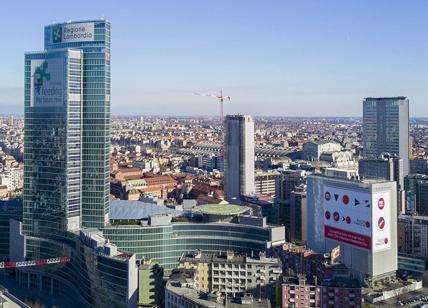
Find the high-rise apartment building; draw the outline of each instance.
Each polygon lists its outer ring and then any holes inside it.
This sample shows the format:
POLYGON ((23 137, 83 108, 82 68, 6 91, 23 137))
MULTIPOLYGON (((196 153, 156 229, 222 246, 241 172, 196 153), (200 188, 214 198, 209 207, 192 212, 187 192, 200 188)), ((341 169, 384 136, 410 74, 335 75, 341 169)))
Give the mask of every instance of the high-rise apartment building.
POLYGON ((225 121, 225 145, 224 164, 225 170, 224 183, 226 200, 232 203, 239 202, 242 195, 253 195, 255 192, 255 157, 254 134, 254 122, 251 116, 245 115, 227 115, 225 121))
MULTIPOLYGON (((81 50, 83 57, 81 83, 82 87, 81 114, 81 127, 82 131, 81 150, 82 183, 81 188, 81 226, 101 229, 108 220, 110 183, 109 178, 110 169, 109 159, 110 137, 110 23, 104 20, 94 20, 79 22, 54 24, 45 27, 44 45, 47 51, 69 48, 81 50)), ((70 82, 78 82, 77 77, 63 75, 70 82)))
POLYGON ((409 101, 407 97, 398 97, 366 98, 363 103, 363 131, 364 153, 365 157, 377 158, 383 153, 397 154, 403 161, 403 171, 406 176, 409 171, 409 101))

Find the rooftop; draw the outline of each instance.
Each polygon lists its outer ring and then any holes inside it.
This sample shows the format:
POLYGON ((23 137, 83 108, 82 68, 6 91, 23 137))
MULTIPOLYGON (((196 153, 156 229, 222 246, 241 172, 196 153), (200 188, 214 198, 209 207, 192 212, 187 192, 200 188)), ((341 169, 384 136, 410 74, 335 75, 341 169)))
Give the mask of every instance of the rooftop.
POLYGON ((206 204, 208 205, 203 205, 196 208, 196 210, 198 210, 203 214, 210 215, 227 216, 243 214, 248 211, 249 211, 249 207, 230 204, 206 204))
POLYGON ((140 202, 142 201, 120 200, 112 200, 110 204, 110 219, 115 220, 128 220, 148 218, 152 216, 166 214, 170 214, 174 217, 182 216, 183 212, 166 207, 150 203, 140 202))

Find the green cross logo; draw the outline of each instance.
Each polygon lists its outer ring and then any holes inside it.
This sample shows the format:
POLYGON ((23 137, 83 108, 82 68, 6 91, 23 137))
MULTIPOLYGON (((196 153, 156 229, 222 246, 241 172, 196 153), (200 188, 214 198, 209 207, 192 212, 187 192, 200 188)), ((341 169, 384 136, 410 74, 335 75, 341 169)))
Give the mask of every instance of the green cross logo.
POLYGON ((44 61, 40 66, 36 68, 34 75, 34 87, 38 95, 39 93, 40 95, 40 91, 45 81, 49 81, 50 79, 50 74, 46 72, 46 71, 48 67, 48 62, 46 61, 44 61))
POLYGON ((62 27, 60 26, 55 26, 54 28, 53 26, 52 39, 53 43, 61 43, 62 41, 62 27))

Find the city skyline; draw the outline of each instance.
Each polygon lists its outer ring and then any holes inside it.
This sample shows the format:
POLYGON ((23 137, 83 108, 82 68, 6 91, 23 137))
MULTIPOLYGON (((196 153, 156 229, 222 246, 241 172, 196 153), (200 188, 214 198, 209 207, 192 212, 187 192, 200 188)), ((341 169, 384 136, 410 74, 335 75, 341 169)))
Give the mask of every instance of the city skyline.
POLYGON ((362 116, 361 101, 368 96, 408 96, 411 102, 410 115, 428 116, 423 107, 428 93, 423 86, 428 80, 424 73, 426 64, 420 60, 427 51, 428 45, 419 40, 427 23, 422 13, 427 4, 418 1, 409 6, 402 2, 353 2, 344 4, 334 1, 320 3, 312 2, 297 5, 291 2, 272 2, 267 5, 239 2, 201 5, 192 1, 178 4, 170 1, 160 4, 129 2, 117 9, 112 2, 97 2, 85 3, 83 12, 78 2, 72 7, 52 2, 28 4, 28 10, 23 12, 12 3, 6 3, 4 12, 11 12, 1 18, 0 25, 4 28, 16 21, 20 21, 12 31, 5 31, 3 40, 13 42, 12 47, 1 50, 4 56, 0 62, 4 73, 0 80, 0 103, 4 113, 23 114, 22 77, 19 73, 23 66, 22 53, 26 50, 38 50, 42 48, 40 30, 44 24, 61 20, 78 20, 104 17, 115 24, 115 40, 111 43, 115 47, 113 72, 112 115, 128 115, 133 114, 152 115, 161 113, 171 115, 218 115, 217 103, 192 95, 196 91, 214 92, 222 88, 233 100, 225 105, 225 114, 241 113, 265 116, 279 114, 285 116, 362 116), (19 40, 26 36, 25 42, 19 40))

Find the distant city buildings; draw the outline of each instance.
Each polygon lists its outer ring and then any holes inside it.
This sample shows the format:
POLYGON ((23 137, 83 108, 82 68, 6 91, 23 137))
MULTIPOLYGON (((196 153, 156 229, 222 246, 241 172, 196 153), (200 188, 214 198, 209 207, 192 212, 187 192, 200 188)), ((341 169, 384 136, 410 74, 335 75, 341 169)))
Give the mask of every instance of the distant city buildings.
POLYGON ((225 119, 225 148, 224 161, 225 165, 224 180, 225 194, 226 200, 232 203, 239 202, 242 195, 253 195, 255 192, 255 182, 254 178, 255 166, 254 137, 254 122, 251 116, 235 115, 227 115, 225 119))
POLYGON ((309 141, 304 144, 303 147, 304 154, 304 158, 309 161, 316 161, 320 160, 321 155, 325 153, 329 153, 340 152, 342 149, 341 145, 335 142, 327 141, 309 141))

